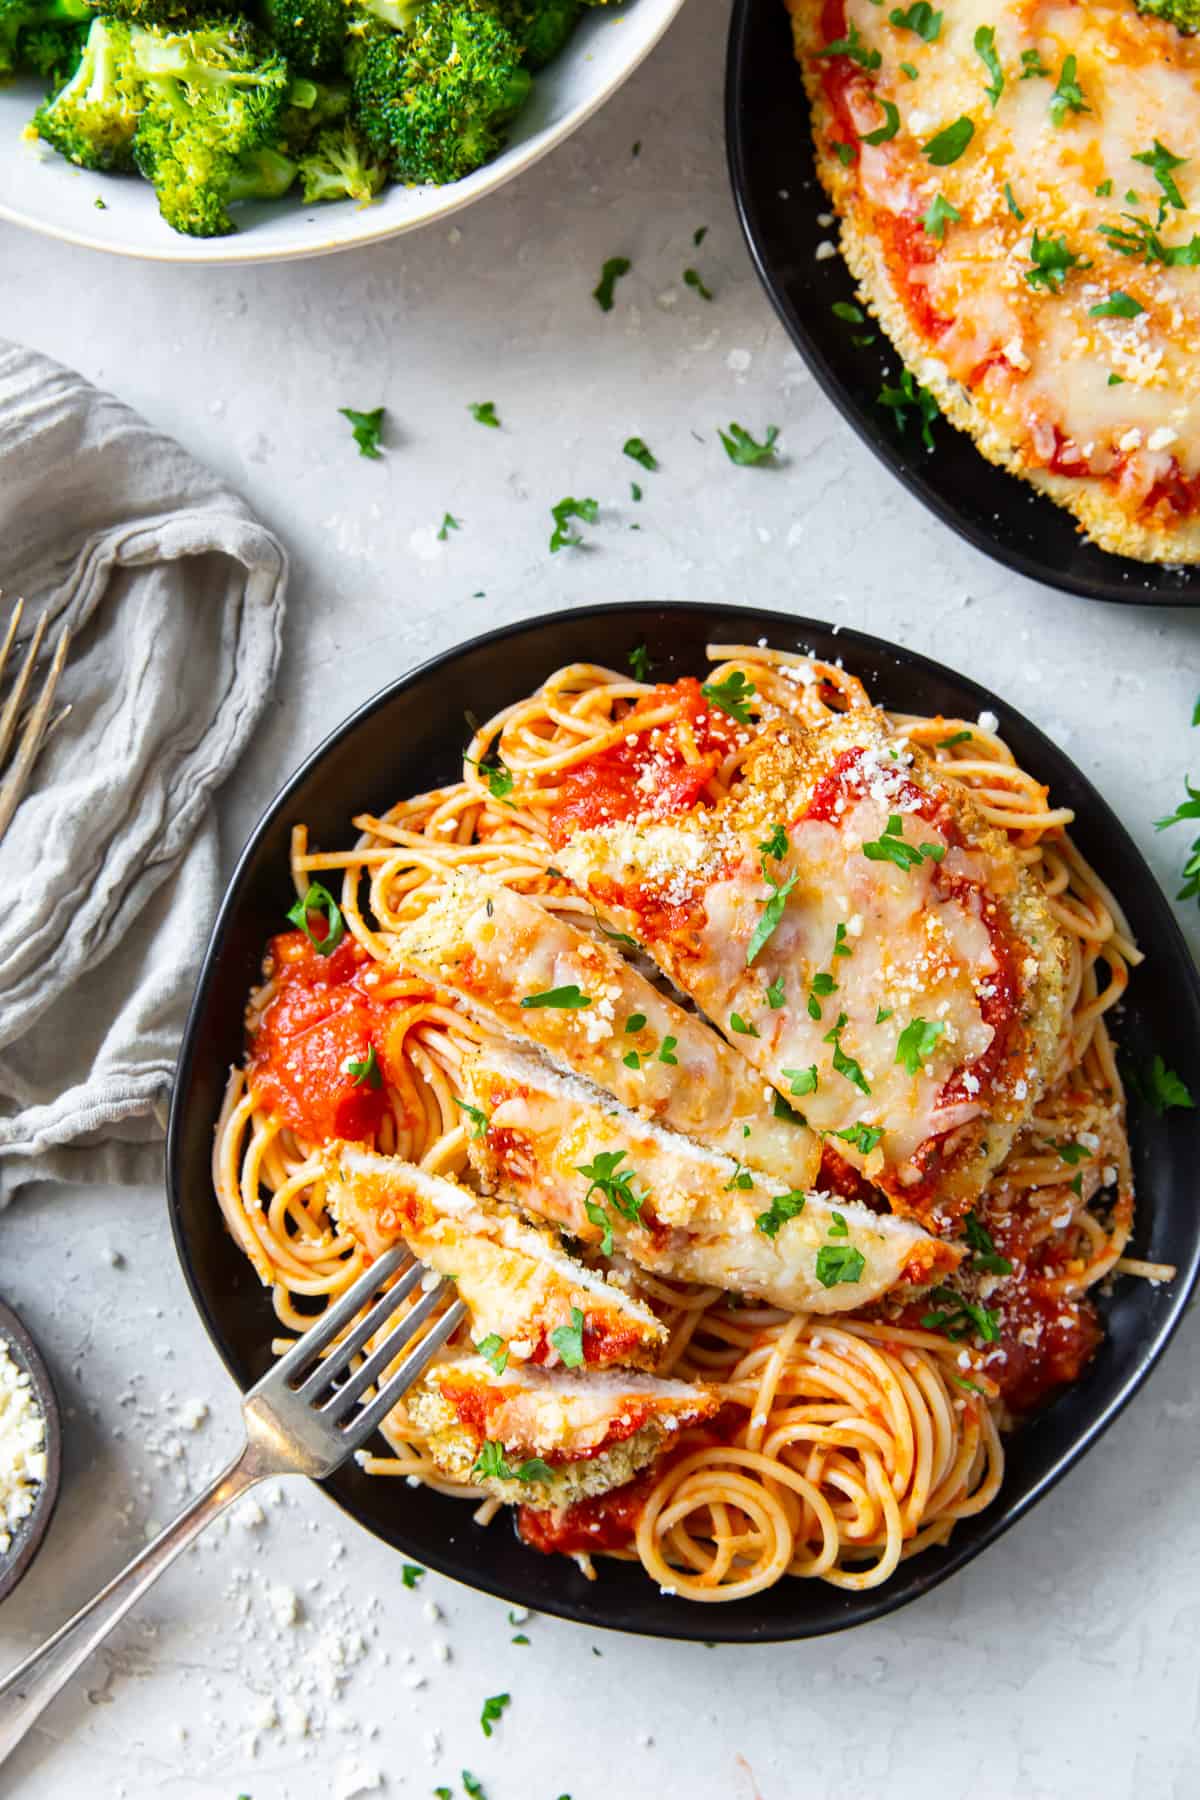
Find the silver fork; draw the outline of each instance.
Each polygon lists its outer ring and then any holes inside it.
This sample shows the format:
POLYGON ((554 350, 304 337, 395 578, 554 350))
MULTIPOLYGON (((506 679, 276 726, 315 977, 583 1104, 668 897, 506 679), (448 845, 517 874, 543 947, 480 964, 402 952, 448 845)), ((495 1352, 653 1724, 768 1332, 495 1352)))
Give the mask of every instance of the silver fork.
MULTIPOLYGON (((0 770, 4 765, 21 725, 17 751, 0 787, 0 840, 5 834, 25 790, 34 765, 44 742, 70 712, 67 707, 51 721, 50 714, 57 685, 70 643, 70 632, 64 626, 39 694, 22 721, 22 710, 28 693, 50 615, 43 613, 35 626, 9 696, 0 709, 0 770)), ((0 681, 13 651, 24 612, 24 600, 17 599, 0 647, 0 681)))
POLYGON ((0 1763, 7 1757, 78 1668, 173 1560, 230 1504, 262 1479, 292 1472, 319 1480, 333 1473, 370 1436, 467 1314, 457 1300, 387 1378, 383 1377, 405 1343, 428 1320, 452 1284, 447 1278, 422 1297, 352 1373, 351 1362, 421 1282, 427 1270, 399 1245, 377 1260, 243 1398, 242 1408, 246 1435, 243 1447, 223 1473, 102 1590, 0 1684, 0 1763), (403 1269, 398 1278, 356 1323, 355 1317, 384 1283, 403 1269), (378 1393, 361 1407, 361 1394, 378 1381, 378 1393), (340 1344, 332 1342, 346 1326, 352 1327, 340 1344))

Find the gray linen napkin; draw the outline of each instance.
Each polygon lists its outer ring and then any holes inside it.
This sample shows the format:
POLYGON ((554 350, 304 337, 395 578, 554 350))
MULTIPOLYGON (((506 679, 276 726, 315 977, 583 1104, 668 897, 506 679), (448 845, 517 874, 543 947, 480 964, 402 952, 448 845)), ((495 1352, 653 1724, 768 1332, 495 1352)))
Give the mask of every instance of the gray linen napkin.
POLYGON ((278 658, 287 569, 285 553, 235 494, 121 403, 44 356, 0 341, 0 625, 14 596, 25 595, 28 618, 50 608, 49 645, 65 623, 73 640, 56 701, 73 711, 43 751, 32 784, 0 848, 0 1207, 29 1180, 128 1181, 157 1179, 173 1066, 192 986, 219 892, 213 795, 242 752, 268 696, 278 658))

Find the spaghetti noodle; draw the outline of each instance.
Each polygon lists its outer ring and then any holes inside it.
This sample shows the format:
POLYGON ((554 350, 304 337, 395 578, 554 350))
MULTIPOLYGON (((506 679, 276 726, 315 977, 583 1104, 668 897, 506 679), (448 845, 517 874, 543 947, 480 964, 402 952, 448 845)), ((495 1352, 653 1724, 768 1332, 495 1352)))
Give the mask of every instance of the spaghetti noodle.
MULTIPOLYGON (((971 721, 889 714, 888 731, 926 754, 939 778, 958 785, 1036 880, 1066 946, 1064 1019, 1045 1090, 969 1218, 963 1280, 923 1298, 902 1290, 854 1313, 787 1312, 736 1294, 652 1275, 625 1257, 590 1254, 659 1314, 669 1336, 655 1373, 704 1385, 721 1402, 718 1417, 689 1431, 645 1473, 556 1514, 521 1509, 521 1531, 532 1544, 573 1554, 590 1573, 595 1553, 637 1558, 662 1589, 701 1602, 751 1595, 790 1573, 857 1589, 884 1583, 902 1558, 948 1539, 957 1521, 988 1506, 1003 1480, 1002 1430, 1083 1369, 1101 1334, 1087 1291, 1122 1270, 1161 1279, 1172 1271, 1124 1258, 1134 1213, 1123 1095, 1106 1019, 1140 958, 1118 904, 1066 835, 1072 817, 1016 762, 993 728, 971 721)), ((842 713, 875 713, 864 687, 849 671, 796 653, 716 644, 705 693, 736 676, 746 700, 743 723, 707 701, 695 679, 657 687, 584 662, 558 670, 534 693, 473 730, 460 781, 356 818, 357 842, 347 851, 316 850, 297 826, 291 856, 300 929, 276 939, 248 1008, 246 1066, 232 1072, 215 1138, 213 1183, 229 1229, 272 1293, 282 1349, 370 1260, 330 1207, 322 1145, 348 1138, 468 1184, 472 1117, 462 1069, 491 1032, 451 994, 398 968, 392 942, 465 872, 490 878, 594 936, 614 937, 554 860, 575 832, 634 807, 662 811, 717 805, 737 788, 751 744, 791 719, 818 729, 842 713), (340 877, 340 893, 314 929, 311 884, 340 877)), ((364 1459, 369 1474, 405 1476, 479 1504, 484 1523, 501 1504, 481 1488, 448 1478, 402 1404, 384 1426, 390 1453, 364 1459)))

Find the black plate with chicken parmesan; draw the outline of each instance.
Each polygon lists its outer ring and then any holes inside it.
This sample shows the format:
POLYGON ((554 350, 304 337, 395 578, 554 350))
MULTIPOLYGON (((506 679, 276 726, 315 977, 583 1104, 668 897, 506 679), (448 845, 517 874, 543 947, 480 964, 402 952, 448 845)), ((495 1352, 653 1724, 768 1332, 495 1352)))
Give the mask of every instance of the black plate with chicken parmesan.
POLYGON ((726 105, 731 175, 749 245, 776 310, 823 387, 868 444, 920 498, 973 544, 1024 574, 1086 597, 1153 604, 1193 604, 1200 595, 1200 445, 1193 417, 1200 318, 1200 40, 1122 0, 1082 5, 877 6, 861 0, 737 0, 730 37, 726 105), (954 426, 972 436, 981 454, 967 453, 954 426))
POLYGON ((169 1143, 173 1222, 186 1271, 214 1341, 243 1386, 382 1250, 402 1241, 438 1275, 452 1275, 470 1317, 364 1456, 327 1485, 352 1515, 410 1556, 513 1601, 587 1622, 666 1635, 743 1641, 819 1634, 871 1618, 933 1586, 990 1542, 1070 1466, 1129 1398, 1173 1331, 1196 1275, 1195 1110, 1156 1110, 1200 1064, 1200 995, 1170 911, 1120 825, 1060 751, 992 695, 919 658, 850 632, 758 611, 651 605, 590 609, 511 628, 449 654, 379 695, 311 757, 261 822, 234 877, 206 959, 177 1080, 169 1143))

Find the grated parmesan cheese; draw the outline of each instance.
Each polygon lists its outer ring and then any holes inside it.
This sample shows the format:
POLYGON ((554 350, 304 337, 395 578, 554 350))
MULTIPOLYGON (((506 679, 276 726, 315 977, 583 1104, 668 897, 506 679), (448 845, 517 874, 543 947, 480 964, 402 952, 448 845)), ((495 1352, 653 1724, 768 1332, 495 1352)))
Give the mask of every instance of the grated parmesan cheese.
POLYGON ((46 1472, 45 1419, 34 1395, 29 1375, 16 1364, 6 1345, 0 1343, 0 1557, 10 1549, 17 1526, 31 1513, 46 1472))

